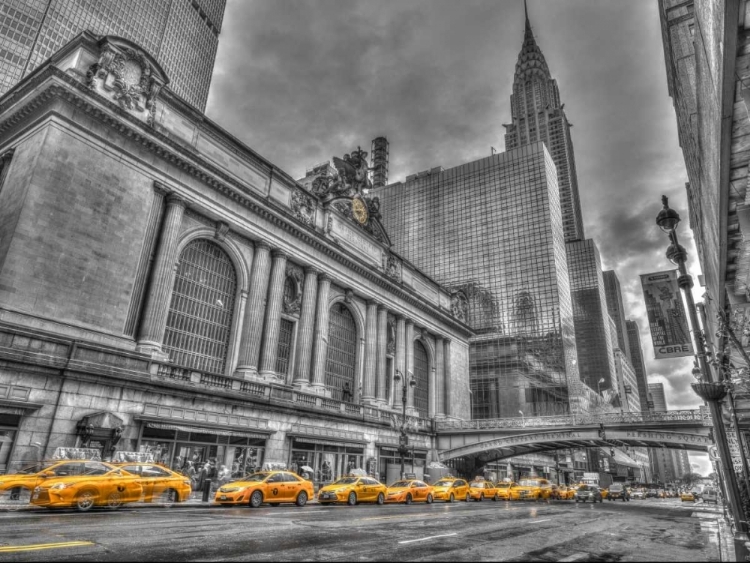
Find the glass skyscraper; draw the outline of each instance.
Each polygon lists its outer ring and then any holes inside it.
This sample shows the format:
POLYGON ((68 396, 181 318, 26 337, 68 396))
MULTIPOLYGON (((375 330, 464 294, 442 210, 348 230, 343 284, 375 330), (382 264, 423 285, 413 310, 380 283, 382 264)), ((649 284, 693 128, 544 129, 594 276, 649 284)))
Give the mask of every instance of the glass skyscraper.
POLYGON ((628 333, 628 341, 630 349, 630 356, 633 367, 635 371, 641 408, 644 412, 650 410, 648 394, 649 393, 647 376, 640 338, 640 334, 638 326, 636 322, 632 320, 627 320, 626 325, 628 333))
POLYGON ((621 288, 619 280, 614 270, 603 271, 603 279, 608 312, 615 324, 617 340, 619 349, 630 359, 630 348, 621 288))
POLYGON ((227 0, 5 0, 0 5, 0 96, 76 35, 85 30, 90 30, 95 34, 120 36, 143 46, 161 65, 171 81, 169 88, 203 113, 206 104, 224 12, 227 0))
POLYGON ((526 17, 524 41, 516 64, 511 102, 512 123, 506 125, 505 148, 509 150, 542 140, 546 145, 556 166, 562 213, 564 234, 566 242, 584 239, 583 221, 580 204, 573 146, 570 133, 570 126, 561 103, 557 82, 552 78, 545 59, 534 37, 527 13, 526 17))
POLYGON ((373 191, 380 199, 384 225, 398 253, 453 292, 453 307, 478 334, 470 340, 470 368, 473 418, 486 418, 555 415, 578 409, 582 390, 579 381, 563 228, 554 163, 544 145, 540 142, 507 152, 494 155, 447 170, 439 168, 410 176, 405 180, 373 191))

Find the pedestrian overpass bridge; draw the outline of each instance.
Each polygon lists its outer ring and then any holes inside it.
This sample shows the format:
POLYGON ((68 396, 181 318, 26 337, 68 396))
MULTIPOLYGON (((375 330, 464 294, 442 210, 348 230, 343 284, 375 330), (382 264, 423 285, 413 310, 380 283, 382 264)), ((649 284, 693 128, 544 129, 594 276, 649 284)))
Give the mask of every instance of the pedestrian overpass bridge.
POLYGON ((550 417, 461 420, 445 420, 437 422, 437 445, 439 461, 445 461, 459 457, 472 458, 484 463, 521 455, 570 448, 609 447, 663 447, 706 452, 714 443, 710 434, 712 424, 709 412, 697 410, 682 410, 662 412, 634 412, 591 414, 550 417))

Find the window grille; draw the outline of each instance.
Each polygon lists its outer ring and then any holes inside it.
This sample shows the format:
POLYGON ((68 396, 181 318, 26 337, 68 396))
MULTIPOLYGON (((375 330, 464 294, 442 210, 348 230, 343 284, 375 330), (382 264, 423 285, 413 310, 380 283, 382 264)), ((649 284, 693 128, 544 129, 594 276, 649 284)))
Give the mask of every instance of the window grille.
POLYGON ((416 385, 414 389, 414 407, 418 410, 420 417, 428 417, 428 398, 429 390, 428 370, 429 370, 427 353, 422 343, 418 341, 414 341, 414 375, 416 379, 416 385))
POLYGON ((275 369, 276 373, 282 375, 287 375, 288 370, 292 344, 294 324, 293 322, 282 318, 280 323, 279 338, 277 353, 277 357, 275 369))
POLYGON ((237 283, 235 270, 227 254, 217 245, 207 240, 200 239, 189 243, 181 254, 172 295, 164 341, 164 348, 175 365, 184 366, 200 371, 219 374, 224 372, 231 329, 237 283))
POLYGON ((326 387, 332 391, 333 399, 342 400, 342 392, 345 383, 349 383, 349 388, 352 395, 346 400, 353 401, 356 356, 357 330, 352 314, 344 304, 337 303, 330 309, 328 336, 329 342, 327 352, 325 383, 326 387))

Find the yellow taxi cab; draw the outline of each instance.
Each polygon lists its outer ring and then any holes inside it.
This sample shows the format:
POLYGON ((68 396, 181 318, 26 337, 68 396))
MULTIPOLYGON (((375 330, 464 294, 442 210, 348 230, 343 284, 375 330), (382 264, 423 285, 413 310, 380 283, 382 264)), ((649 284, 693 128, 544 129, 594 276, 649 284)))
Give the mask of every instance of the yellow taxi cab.
POLYGON ((54 476, 80 475, 83 470, 83 464, 88 460, 57 460, 34 463, 20 469, 17 473, 0 475, 0 503, 18 503, 27 504, 31 501, 32 492, 43 479, 54 476))
POLYGON ((603 499, 607 499, 609 494, 609 493, 608 489, 605 489, 600 487, 599 489, 603 499))
POLYGON ((115 464, 128 472, 139 477, 139 481, 143 488, 144 501, 168 503, 187 501, 190 497, 192 490, 190 479, 159 464, 149 463, 126 462, 115 464))
POLYGON ((410 504, 413 502, 425 502, 430 505, 433 501, 433 487, 420 480, 410 479, 395 481, 387 489, 386 502, 391 503, 399 503, 410 504))
POLYGON ((298 506, 304 506, 308 500, 314 497, 313 483, 290 471, 274 470, 272 471, 263 471, 250 474, 239 480, 228 483, 222 486, 217 490, 214 500, 221 505, 249 504, 250 507, 257 508, 265 502, 275 506, 281 503, 294 503, 298 506))
POLYGON ((510 497, 510 492, 512 487, 516 487, 519 485, 515 482, 503 481, 496 483, 496 492, 498 499, 507 501, 512 499, 510 497))
POLYGON ((434 500, 443 500, 446 502, 454 502, 457 500, 463 500, 467 502, 471 499, 468 482, 464 479, 452 477, 444 477, 433 484, 433 496, 434 500))
POLYGON ((42 481, 34 488, 30 503, 39 507, 54 508, 74 507, 81 511, 86 511, 95 506, 103 506, 113 509, 119 508, 123 503, 138 502, 141 498, 144 489, 139 482, 139 478, 112 464, 99 461, 83 461, 82 472, 74 475, 63 476, 45 471, 41 472, 42 481))
POLYGON ((321 488, 318 493, 318 500, 320 504, 328 504, 344 502, 351 506, 355 505, 361 502, 367 502, 381 504, 385 502, 386 498, 387 486, 372 478, 364 476, 345 476, 334 482, 321 488))
POLYGON ((680 494, 680 497, 681 501, 686 502, 694 502, 696 501, 696 497, 693 493, 689 491, 685 491, 680 494))
POLYGON ((575 494, 576 488, 563 485, 557 486, 553 485, 553 490, 550 498, 555 498, 559 500, 571 500, 575 498, 575 494))
POLYGON ((472 499, 478 502, 480 502, 486 498, 494 501, 498 501, 497 490, 494 482, 485 480, 475 480, 469 483, 469 492, 472 499))
POLYGON ((510 490, 511 500, 545 500, 550 498, 552 490, 551 484, 548 480, 541 478, 527 478, 519 481, 517 485, 510 490))

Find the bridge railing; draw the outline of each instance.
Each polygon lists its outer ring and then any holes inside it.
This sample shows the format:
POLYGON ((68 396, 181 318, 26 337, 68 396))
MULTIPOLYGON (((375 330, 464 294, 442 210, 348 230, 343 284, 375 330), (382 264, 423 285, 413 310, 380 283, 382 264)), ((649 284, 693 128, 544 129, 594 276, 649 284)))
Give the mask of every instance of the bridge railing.
POLYGON ((706 411, 696 410, 673 410, 675 411, 655 412, 593 413, 559 416, 548 416, 517 418, 507 418, 464 420, 447 420, 437 421, 437 431, 458 430, 471 430, 541 428, 579 426, 605 424, 652 423, 698 422, 706 426, 711 426, 710 414, 706 411))

